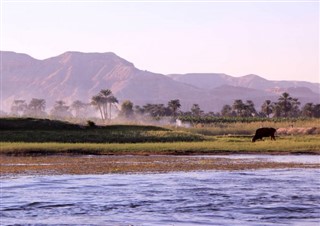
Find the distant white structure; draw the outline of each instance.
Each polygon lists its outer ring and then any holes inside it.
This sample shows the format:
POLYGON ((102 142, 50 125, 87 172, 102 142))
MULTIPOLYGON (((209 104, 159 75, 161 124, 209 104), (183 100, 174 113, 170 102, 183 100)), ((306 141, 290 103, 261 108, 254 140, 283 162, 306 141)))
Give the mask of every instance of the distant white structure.
POLYGON ((180 119, 176 119, 176 127, 181 127, 182 125, 182 121, 180 119))
POLYGON ((189 128, 190 126, 190 124, 188 123, 183 123, 181 120, 177 119, 176 119, 175 127, 177 128, 178 127, 182 127, 189 128))

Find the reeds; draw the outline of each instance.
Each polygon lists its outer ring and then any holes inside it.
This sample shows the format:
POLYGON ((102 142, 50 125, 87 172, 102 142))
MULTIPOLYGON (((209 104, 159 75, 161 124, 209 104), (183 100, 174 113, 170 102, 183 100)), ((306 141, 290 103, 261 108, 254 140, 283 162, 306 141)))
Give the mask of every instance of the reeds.
MULTIPOLYGON (((177 129, 180 130, 209 136, 224 135, 253 135, 258 128, 265 127, 272 127, 276 129, 283 128, 290 129, 293 131, 298 129, 296 128, 305 128, 303 129, 316 128, 312 132, 312 134, 320 134, 320 119, 311 119, 307 120, 307 119, 300 120, 296 119, 291 121, 269 121, 251 122, 245 123, 247 122, 222 123, 207 124, 200 124, 195 127, 185 128, 181 127, 177 129)), ((308 134, 307 132, 303 134, 308 134)), ((302 134, 304 133, 299 133, 302 134)))

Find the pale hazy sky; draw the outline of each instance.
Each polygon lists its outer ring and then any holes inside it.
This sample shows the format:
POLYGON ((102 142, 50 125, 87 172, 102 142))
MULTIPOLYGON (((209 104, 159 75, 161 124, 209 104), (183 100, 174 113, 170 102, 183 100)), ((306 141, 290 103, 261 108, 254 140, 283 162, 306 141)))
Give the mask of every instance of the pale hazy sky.
POLYGON ((130 2, 84 1, 27 1, 1 0, 1 35, 0 40, 1 50, 13 51, 28 54, 37 59, 43 59, 61 54, 67 51, 96 52, 114 52, 119 56, 133 63, 139 69, 166 74, 199 72, 204 73, 224 73, 235 76, 240 76, 248 74, 256 74, 271 80, 301 80, 315 82, 320 82, 319 73, 319 1, 313 1, 262 1, 240 1, 217 2, 203 1, 186 1, 182 2, 174 1, 159 2, 137 1, 130 2))

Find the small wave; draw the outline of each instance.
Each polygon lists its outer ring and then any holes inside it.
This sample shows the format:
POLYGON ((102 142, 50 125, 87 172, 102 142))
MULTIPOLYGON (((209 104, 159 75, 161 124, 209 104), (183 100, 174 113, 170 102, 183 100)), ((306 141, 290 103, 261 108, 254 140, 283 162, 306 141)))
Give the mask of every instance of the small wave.
POLYGON ((31 224, 40 223, 46 225, 58 224, 85 225, 215 225, 293 225, 295 222, 304 223, 320 222, 320 203, 318 170, 312 169, 291 169, 271 170, 246 170, 241 174, 232 172, 218 171, 185 173, 112 175, 89 175, 83 176, 73 175, 24 177, 12 179, 8 178, 1 181, 4 190, 1 199, 1 224, 31 224))

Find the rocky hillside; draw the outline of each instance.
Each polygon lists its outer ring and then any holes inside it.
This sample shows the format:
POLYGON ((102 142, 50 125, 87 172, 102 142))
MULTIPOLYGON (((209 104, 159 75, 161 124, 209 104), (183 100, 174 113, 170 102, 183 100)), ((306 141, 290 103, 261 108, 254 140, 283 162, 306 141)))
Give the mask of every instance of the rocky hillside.
POLYGON ((25 54, 1 51, 2 63, 1 71, 2 81, 2 102, 4 110, 9 111, 13 99, 23 99, 28 101, 32 98, 42 98, 47 100, 47 109, 51 107, 56 100, 63 100, 70 104, 74 100, 89 102, 91 97, 96 94, 102 89, 111 89, 120 102, 128 98, 136 104, 142 105, 148 103, 166 103, 172 99, 180 99, 184 110, 190 109, 193 103, 197 103, 206 111, 220 111, 224 104, 231 104, 234 99, 253 100, 258 108, 265 99, 276 99, 282 92, 287 91, 293 96, 298 98, 303 102, 319 103, 320 84, 306 82, 286 81, 277 82, 267 80, 255 75, 249 75, 238 78, 223 74, 207 74, 165 75, 139 70, 131 63, 113 53, 93 53, 67 52, 55 57, 42 60, 37 60, 25 54))

